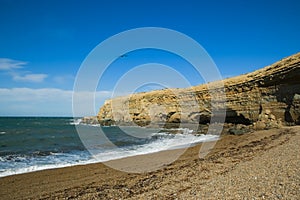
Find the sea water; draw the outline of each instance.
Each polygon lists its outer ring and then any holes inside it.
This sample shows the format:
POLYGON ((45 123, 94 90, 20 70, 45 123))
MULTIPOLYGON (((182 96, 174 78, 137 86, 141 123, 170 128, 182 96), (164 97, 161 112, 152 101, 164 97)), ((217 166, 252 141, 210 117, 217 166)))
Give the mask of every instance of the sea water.
POLYGON ((205 141, 218 139, 216 135, 194 135, 192 130, 183 128, 179 129, 162 129, 131 127, 119 127, 115 126, 109 127, 104 127, 80 124, 80 119, 75 119, 68 117, 0 117, 0 177, 16 174, 25 173, 39 170, 100 162, 137 155, 152 153, 160 151, 178 148, 205 141), (177 134, 172 133, 176 130, 177 134), (80 129, 80 134, 77 133, 80 129))

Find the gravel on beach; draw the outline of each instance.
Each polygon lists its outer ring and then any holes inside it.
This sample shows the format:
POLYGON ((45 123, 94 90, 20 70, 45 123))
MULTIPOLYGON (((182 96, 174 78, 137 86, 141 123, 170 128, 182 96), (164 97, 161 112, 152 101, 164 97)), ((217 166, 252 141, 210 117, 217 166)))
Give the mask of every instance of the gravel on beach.
MULTIPOLYGON (((113 169, 102 163, 62 168, 17 175, 0 178, 0 199, 300 199, 300 126, 278 128, 277 129, 258 131, 241 135, 223 135, 212 150, 206 157, 199 159, 199 149, 201 145, 191 147, 177 160, 173 163, 165 165, 160 169, 152 172, 138 173, 130 173, 113 169)), ((177 151, 171 150, 166 152, 161 152, 150 155, 145 155, 122 159, 115 161, 129 170, 135 159, 141 166, 150 166, 162 162, 163 158, 177 151)))

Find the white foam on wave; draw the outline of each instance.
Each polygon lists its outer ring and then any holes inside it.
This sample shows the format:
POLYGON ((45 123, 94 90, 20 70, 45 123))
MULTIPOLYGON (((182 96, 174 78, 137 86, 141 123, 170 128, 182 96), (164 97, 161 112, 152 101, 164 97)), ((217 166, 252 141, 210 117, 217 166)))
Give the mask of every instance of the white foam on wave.
POLYGON ((1 131, 0 134, 1 135, 3 135, 7 133, 5 131, 1 131))
MULTIPOLYGON (((12 163, 13 166, 9 168, 5 169, 0 169, 0 177, 4 177, 6 176, 26 173, 48 169, 60 168, 72 166, 77 165, 82 165, 91 163, 96 162, 96 161, 91 158, 88 152, 79 152, 71 154, 61 153, 52 153, 48 156, 37 158, 31 158, 27 160, 23 157, 16 158, 19 162, 12 163), (26 161, 24 162, 20 162, 20 159, 21 160, 26 161)), ((2 158, 2 160, 0 159, 3 163, 6 160, 2 158)))
POLYGON ((82 120, 83 119, 78 118, 80 119, 70 119, 70 123, 68 124, 73 125, 77 125, 81 124, 82 120))
POLYGON ((0 171, 0 177, 4 177, 12 175, 27 173, 31 172, 44 170, 48 169, 61 168, 69 166, 71 166, 72 165, 64 164, 66 165, 60 164, 62 165, 48 165, 36 166, 38 165, 30 166, 22 168, 11 169, 7 169, 0 171))
MULTIPOLYGON (((182 148, 186 148, 193 145, 203 142, 213 141, 218 139, 219 137, 215 135, 202 135, 198 136, 186 133, 184 134, 176 134, 160 133, 156 133, 153 135, 162 136, 174 136, 167 139, 163 137, 152 142, 147 144, 139 145, 133 147, 127 148, 115 148, 114 150, 107 152, 102 152, 95 155, 95 159, 99 162, 101 162, 118 159, 132 156, 141 155, 159 152, 161 151, 177 149, 182 148)), ((190 132, 191 132, 191 130, 187 129, 189 130, 184 130, 190 132)))
MULTIPOLYGON (((80 119, 71 119, 69 124, 72 125, 83 125, 95 127, 99 127, 102 125, 98 124, 92 124, 84 123, 83 124, 82 119, 78 118, 80 119)), ((109 126, 101 126, 104 127, 111 127, 109 126)))
POLYGON ((89 153, 85 151, 75 152, 67 154, 65 153, 52 153, 48 156, 37 158, 31 158, 31 160, 27 160, 27 162, 13 163, 12 167, 5 169, 2 168, 0 163, 0 177, 37 171, 48 169, 60 168, 65 167, 77 165, 82 165, 118 159, 132 156, 148 154, 162 151, 181 148, 185 148, 198 143, 216 140, 219 138, 215 135, 198 135, 198 136, 191 134, 194 131, 187 129, 175 129, 182 132, 182 134, 171 134, 166 132, 154 133, 150 137, 157 136, 157 139, 150 142, 146 144, 138 145, 122 148, 116 148, 104 151, 99 153, 92 158, 89 153))

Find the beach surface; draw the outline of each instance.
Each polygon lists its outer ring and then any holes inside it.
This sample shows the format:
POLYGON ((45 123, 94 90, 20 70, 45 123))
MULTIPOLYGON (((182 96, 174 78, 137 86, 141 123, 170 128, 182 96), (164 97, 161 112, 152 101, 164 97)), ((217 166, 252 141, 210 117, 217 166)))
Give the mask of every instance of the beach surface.
POLYGON ((0 199, 300 199, 300 126, 278 128, 277 129, 258 131, 241 135, 223 135, 206 157, 199 159, 199 151, 201 144, 190 148, 174 162, 170 163, 170 155, 178 154, 180 150, 173 150, 110 161, 105 164, 101 163, 46 170, 0 178, 0 199), (140 173, 129 173, 136 170, 146 172, 140 173), (108 166, 116 166, 121 171, 108 166))

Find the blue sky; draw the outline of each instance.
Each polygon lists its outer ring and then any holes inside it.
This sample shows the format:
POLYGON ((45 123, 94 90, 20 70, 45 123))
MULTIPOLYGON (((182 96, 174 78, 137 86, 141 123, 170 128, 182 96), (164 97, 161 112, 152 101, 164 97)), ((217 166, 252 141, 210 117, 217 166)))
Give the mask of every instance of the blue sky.
MULTIPOLYGON (((82 62, 92 49, 96 47, 100 42, 117 33, 130 29, 142 27, 162 27, 172 29, 183 33, 194 39, 203 46, 215 62, 224 78, 252 71, 265 66, 292 54, 299 52, 300 46, 300 2, 296 0, 279 1, 275 0, 254 0, 248 1, 230 0, 224 1, 218 0, 206 1, 196 0, 152 1, 136 0, 121 1, 111 0, 90 1, 78 0, 45 0, 41 1, 37 0, 0 0, 0 116, 32 115, 55 116, 72 116, 72 92, 74 80, 77 72, 82 62)), ((114 85, 118 78, 125 72, 136 65, 151 62, 163 63, 174 67, 187 75, 192 85, 203 83, 203 79, 188 69, 189 65, 176 56, 166 52, 151 50, 130 52, 128 57, 120 58, 116 61, 101 85, 96 95, 97 103, 96 107, 100 107, 104 100, 110 97, 114 85)), ((83 112, 83 115, 95 114, 83 112)))

